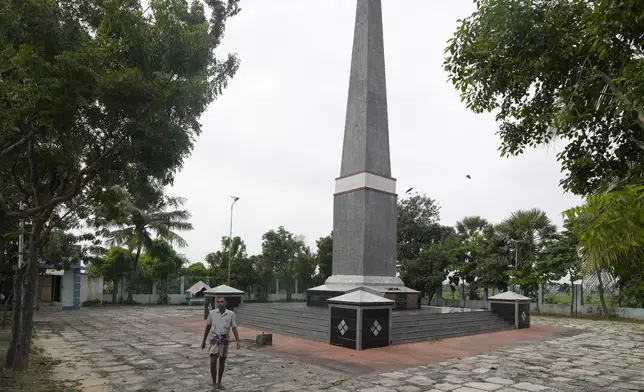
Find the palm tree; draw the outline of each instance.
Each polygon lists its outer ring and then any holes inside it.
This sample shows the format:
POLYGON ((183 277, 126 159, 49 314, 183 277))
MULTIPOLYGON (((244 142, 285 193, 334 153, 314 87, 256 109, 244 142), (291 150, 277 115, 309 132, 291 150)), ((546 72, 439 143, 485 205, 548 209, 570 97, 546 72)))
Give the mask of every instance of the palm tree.
POLYGON ((537 260, 547 244, 556 237, 557 231, 556 226, 553 224, 544 211, 536 208, 528 210, 520 210, 513 212, 510 216, 497 226, 497 231, 505 241, 515 244, 520 260, 528 262, 533 262, 537 260))
MULTIPOLYGON (((180 209, 186 202, 186 198, 165 195, 161 185, 151 185, 154 191, 151 197, 149 192, 145 193, 145 197, 137 197, 131 194, 126 194, 124 198, 118 203, 120 211, 120 217, 107 223, 100 234, 104 236, 109 246, 119 245, 128 247, 130 251, 135 252, 131 281, 138 271, 138 263, 142 250, 151 248, 154 238, 160 238, 179 247, 186 247, 187 243, 176 231, 192 230, 194 226, 188 221, 192 216, 186 209, 180 209)), ((133 303, 133 284, 129 285, 127 303, 133 303)))
POLYGON ((542 258, 547 246, 555 237, 557 233, 556 228, 544 211, 535 208, 528 210, 519 210, 514 212, 500 224, 496 228, 497 232, 502 240, 509 245, 513 245, 515 260, 514 282, 520 284, 525 295, 535 298, 537 294, 540 281, 540 277, 536 268, 536 263, 542 258))

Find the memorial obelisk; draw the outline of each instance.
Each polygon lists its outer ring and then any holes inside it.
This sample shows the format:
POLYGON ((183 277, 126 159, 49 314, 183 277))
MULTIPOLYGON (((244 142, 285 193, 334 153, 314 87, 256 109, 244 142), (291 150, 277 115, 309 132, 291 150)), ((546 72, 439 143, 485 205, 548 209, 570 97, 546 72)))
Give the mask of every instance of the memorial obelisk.
POLYGON ((327 299, 347 292, 362 287, 396 301, 396 308, 418 308, 418 291, 407 288, 396 275, 397 197, 395 180, 391 175, 382 15, 381 0, 357 0, 357 5, 343 146, 340 175, 335 182, 334 207, 332 276, 327 279, 324 285, 307 290, 307 303, 312 306, 325 306, 327 299))

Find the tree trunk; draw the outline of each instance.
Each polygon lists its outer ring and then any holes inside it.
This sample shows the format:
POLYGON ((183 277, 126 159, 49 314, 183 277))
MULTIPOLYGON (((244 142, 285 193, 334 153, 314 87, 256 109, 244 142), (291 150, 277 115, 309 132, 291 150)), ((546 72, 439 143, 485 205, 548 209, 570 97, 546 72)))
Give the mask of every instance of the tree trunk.
POLYGON ((605 301, 604 292, 604 288, 602 279, 601 274, 601 269, 597 268, 596 272, 598 279, 598 288, 600 299, 601 305, 603 309, 603 311, 607 318, 609 317, 608 309, 605 301))
POLYGON ((574 280, 573 275, 571 270, 569 270, 569 272, 571 283, 571 300, 570 313, 571 317, 574 317, 574 305, 576 301, 575 300, 575 291, 574 280))
POLYGON ((291 301, 292 293, 292 289, 293 283, 292 279, 285 279, 286 287, 286 301, 289 302, 291 301))
POLYGON ((117 301, 118 283, 118 279, 116 278, 113 279, 112 300, 112 304, 115 305, 117 301))
POLYGON ((168 288, 167 290, 168 284, 168 276, 162 276, 161 279, 161 294, 160 299, 161 299, 160 303, 164 305, 168 304, 168 299, 167 294, 168 288))
POLYGON ((137 250, 133 264, 133 268, 131 273, 130 274, 130 283, 128 288, 128 292, 127 303, 130 304, 134 304, 133 296, 133 292, 135 279, 138 269, 138 263, 142 248, 142 244, 138 244, 137 250))
POLYGON ((9 301, 12 297, 14 295, 15 289, 15 285, 13 285, 11 291, 5 299, 3 314, 2 327, 3 330, 6 326, 6 324, 7 310, 9 301))
POLYGON ((6 366, 12 368, 18 347, 18 338, 20 329, 22 314, 22 295, 23 291, 22 286, 23 282, 22 271, 18 270, 17 269, 13 284, 12 313, 12 320, 11 337, 6 357, 6 366))
POLYGON ((17 370, 26 370, 29 365, 29 357, 31 346, 31 338, 33 326, 33 315, 38 267, 38 259, 40 247, 40 241, 44 223, 44 219, 41 215, 32 219, 32 227, 29 246, 29 254, 27 266, 25 273, 25 280, 23 296, 21 324, 20 329, 17 349, 13 364, 13 368, 17 370))

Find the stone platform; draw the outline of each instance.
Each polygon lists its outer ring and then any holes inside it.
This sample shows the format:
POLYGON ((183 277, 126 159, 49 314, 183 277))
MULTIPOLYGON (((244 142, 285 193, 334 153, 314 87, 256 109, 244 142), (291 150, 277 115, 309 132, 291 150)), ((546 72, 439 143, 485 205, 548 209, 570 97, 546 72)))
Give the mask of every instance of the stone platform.
MULTIPOLYGON (((392 319, 391 344, 399 344, 500 331, 515 328, 490 311, 456 308, 424 306, 417 310, 400 310, 392 313, 392 319)), ((245 303, 235 310, 238 324, 266 332, 273 332, 323 342, 329 342, 329 313, 328 308, 307 306, 303 303, 245 303)))

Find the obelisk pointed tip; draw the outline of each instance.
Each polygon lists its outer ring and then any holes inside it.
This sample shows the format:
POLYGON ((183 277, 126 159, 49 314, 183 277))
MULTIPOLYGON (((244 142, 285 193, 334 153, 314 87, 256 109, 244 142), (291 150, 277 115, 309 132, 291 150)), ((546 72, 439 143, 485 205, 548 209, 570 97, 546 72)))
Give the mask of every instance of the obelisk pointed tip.
POLYGON ((359 172, 369 172, 387 177, 391 176, 389 144, 383 30, 381 0, 357 0, 357 4, 348 98, 341 171, 341 176, 359 172))

